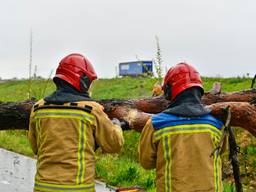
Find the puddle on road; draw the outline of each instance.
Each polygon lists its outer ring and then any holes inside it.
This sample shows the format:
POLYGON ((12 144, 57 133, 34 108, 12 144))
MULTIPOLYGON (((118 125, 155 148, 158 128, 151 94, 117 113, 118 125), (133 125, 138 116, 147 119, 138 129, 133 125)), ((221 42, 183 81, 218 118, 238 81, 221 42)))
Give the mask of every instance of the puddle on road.
MULTIPOLYGON (((0 191, 3 192, 32 192, 33 190, 34 181, 34 177, 36 169, 36 160, 30 158, 19 154, 2 149, 0 149, 0 191)), ((107 192, 111 191, 113 192, 115 190, 107 189, 103 183, 96 182, 96 191, 99 192, 107 192)))

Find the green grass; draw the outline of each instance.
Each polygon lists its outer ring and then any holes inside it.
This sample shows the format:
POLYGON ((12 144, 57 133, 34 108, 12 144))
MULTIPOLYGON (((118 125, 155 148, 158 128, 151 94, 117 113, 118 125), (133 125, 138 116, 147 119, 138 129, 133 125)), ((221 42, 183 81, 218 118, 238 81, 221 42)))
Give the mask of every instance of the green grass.
POLYGON ((203 77, 202 79, 204 83, 204 87, 206 91, 210 90, 211 89, 214 82, 221 82, 222 87, 222 91, 225 92, 239 91, 243 90, 250 89, 252 79, 250 78, 240 78, 242 77, 234 78, 213 78, 203 77))
MULTIPOLYGON (((119 99, 138 98, 151 96, 151 91, 153 86, 157 79, 153 78, 148 78, 140 77, 136 78, 128 77, 123 78, 105 79, 96 80, 93 84, 92 93, 92 97, 96 99, 113 99, 111 98, 119 99)), ((0 83, 0 101, 25 101, 28 97, 28 80, 22 80, 19 81, 15 80, 10 80, 4 83, 0 83)), ((218 81, 222 83, 222 91, 227 92, 249 89, 251 84, 251 78, 209 78, 203 77, 204 85, 206 91, 210 90, 214 82, 218 81)), ((51 93, 55 89, 55 85, 51 81, 43 80, 33 80, 32 83, 32 92, 31 94, 34 98, 39 99, 51 93)))
MULTIPOLYGON (((0 101, 23 101, 28 99, 28 81, 26 80, 19 80, 21 81, 14 80, 10 80, 4 83, 0 83, 0 101)), ((32 91, 31 95, 37 100, 49 94, 55 89, 55 85, 47 80, 35 80, 33 81, 32 82, 32 91)))
POLYGON ((151 78, 145 78, 141 77, 135 78, 130 77, 126 77, 124 78, 107 79, 95 81, 93 85, 92 94, 93 92, 92 97, 96 99, 122 99, 135 98, 139 98, 149 96, 151 96, 151 92, 152 86, 158 80, 151 78))
MULTIPOLYGON (((149 191, 155 191, 155 185, 154 181, 155 175, 154 170, 150 171, 147 171, 140 167, 137 161, 138 158, 137 149, 140 134, 133 131, 124 131, 125 143, 120 155, 110 155, 102 154, 98 150, 97 155, 96 174, 98 179, 105 181, 107 184, 112 185, 125 187, 137 185, 142 187, 149 191)), ((140 98, 152 96, 151 90, 157 79, 151 78, 138 78, 124 77, 126 78, 101 79, 94 82, 92 89, 92 97, 95 99, 119 99, 140 98)), ((7 149, 30 156, 33 156, 32 152, 27 139, 27 131, 0 131, 0 146, 7 149)), ((28 81, 23 80, 21 81, 8 81, 4 83, 0 83, 0 101, 23 101, 27 99, 28 91, 28 81)), ((251 84, 251 78, 211 78, 203 77, 204 85, 206 91, 210 90, 213 83, 217 81, 222 83, 222 92, 228 92, 249 89, 251 84)), ((32 96, 36 98, 37 100, 53 92, 55 88, 54 84, 45 80, 37 80, 32 82, 32 96)), ((256 139, 251 136, 250 140, 251 144, 242 149, 244 153, 245 149, 249 157, 249 165, 253 172, 256 167, 256 139)), ((232 192, 232 186, 229 184, 232 179, 226 179, 226 183, 224 183, 224 192, 232 192)), ((241 139, 244 132, 242 131, 238 131, 239 137, 241 139)), ((238 140, 240 145, 242 141, 238 140)))
POLYGON ((116 155, 105 155, 103 156, 99 156, 97 161, 96 168, 97 177, 104 181, 106 181, 109 185, 116 186, 128 187, 131 186, 140 186, 147 189, 151 190, 155 188, 155 184, 154 180, 155 176, 154 170, 148 171, 145 170, 141 167, 140 167, 138 163, 132 159, 129 159, 122 156, 121 157, 116 155))
POLYGON ((11 151, 15 151, 15 152, 23 154, 29 156, 33 156, 33 153, 31 148, 30 147, 27 137, 27 131, 23 130, 10 130, 6 131, 0 131, 0 147, 7 149, 11 151))
POLYGON ((139 186, 144 188, 148 190, 153 190, 155 186, 155 182, 154 181, 155 175, 154 171, 146 171, 138 164, 137 160, 138 154, 137 149, 139 141, 140 135, 138 132, 132 131, 125 131, 124 133, 125 143, 123 148, 121 152, 118 156, 98 154, 98 161, 96 165, 96 170, 97 176, 105 181, 110 185, 127 187, 132 186, 139 186), (114 173, 113 170, 117 170, 114 173))
POLYGON ((236 192, 235 187, 235 186, 230 184, 224 183, 223 184, 223 191, 226 192, 236 192))

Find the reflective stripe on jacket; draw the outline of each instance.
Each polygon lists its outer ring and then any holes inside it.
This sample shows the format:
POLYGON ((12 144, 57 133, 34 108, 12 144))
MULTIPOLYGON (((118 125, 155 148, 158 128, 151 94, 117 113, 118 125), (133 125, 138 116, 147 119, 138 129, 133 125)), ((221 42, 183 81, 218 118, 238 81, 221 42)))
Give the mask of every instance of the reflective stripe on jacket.
POLYGON ((193 192, 197 191, 212 192, 222 192, 221 171, 221 159, 214 154, 211 158, 211 154, 221 137, 222 133, 221 131, 222 123, 210 115, 206 115, 196 118, 191 118, 179 117, 171 114, 159 113, 151 118, 145 126, 142 132, 139 147, 139 159, 142 166, 147 169, 156 168, 156 179, 157 191, 174 192, 193 192))
MULTIPOLYGON (((96 144, 101 147, 103 152, 111 153, 115 153, 119 152, 123 144, 122 130, 119 126, 112 124, 111 121, 103 111, 103 107, 95 102, 90 101, 76 102, 76 105, 82 108, 71 108, 67 107, 62 108, 57 106, 51 105, 51 107, 40 108, 44 103, 43 99, 34 106, 39 106, 38 110, 33 110, 30 118, 29 139, 33 150, 37 157, 37 172, 35 178, 35 182, 34 191, 41 191, 55 192, 64 191, 94 191, 95 163, 95 150, 96 144), (91 108, 91 112, 86 112, 86 110, 81 110, 84 106, 91 108)), ((70 104, 68 103, 63 106, 70 106, 70 104)))

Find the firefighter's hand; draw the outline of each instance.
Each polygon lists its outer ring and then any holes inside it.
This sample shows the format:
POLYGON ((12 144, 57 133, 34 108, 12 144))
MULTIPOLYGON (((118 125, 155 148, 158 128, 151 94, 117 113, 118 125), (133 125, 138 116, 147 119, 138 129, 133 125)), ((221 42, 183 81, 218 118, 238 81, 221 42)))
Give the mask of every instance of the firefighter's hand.
POLYGON ((124 120, 120 120, 116 118, 114 118, 111 120, 113 124, 120 126, 122 129, 123 130, 130 130, 129 123, 128 122, 124 120))
POLYGON ((121 123, 119 119, 115 118, 114 118, 110 121, 112 121, 112 123, 121 127, 121 123))

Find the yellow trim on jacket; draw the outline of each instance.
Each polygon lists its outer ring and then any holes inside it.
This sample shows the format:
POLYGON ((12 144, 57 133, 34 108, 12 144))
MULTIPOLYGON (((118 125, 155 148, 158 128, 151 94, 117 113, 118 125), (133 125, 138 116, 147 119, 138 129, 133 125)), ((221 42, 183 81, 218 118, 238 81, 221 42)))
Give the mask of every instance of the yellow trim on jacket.
MULTIPOLYGON (((30 117, 30 124, 28 136, 33 151, 37 156, 37 172, 35 178, 35 191, 82 191, 88 188, 86 191, 94 191, 95 163, 95 150, 96 144, 101 147, 103 152, 112 153, 119 153, 124 142, 121 128, 118 126, 113 124, 104 112, 101 105, 92 101, 85 101, 77 102, 78 107, 88 106, 92 109, 90 114, 83 110, 72 108, 53 108, 54 105, 48 108, 40 108, 45 102, 41 100, 34 105, 38 107, 37 110, 32 109, 30 117)), ((66 105, 69 106, 68 102, 66 105)))
POLYGON ((213 126, 208 124, 201 124, 181 125, 166 127, 159 130, 155 130, 150 119, 146 124, 142 131, 139 146, 139 160, 142 166, 147 169, 156 168, 157 175, 156 182, 158 192, 178 192, 198 190, 210 192, 222 192, 221 171, 221 160, 219 156, 217 158, 216 153, 210 158, 211 153, 216 146, 221 137, 222 132, 213 126), (202 171, 201 166, 207 169, 203 170, 202 171), (202 176, 202 178, 199 178, 195 175, 202 176))

